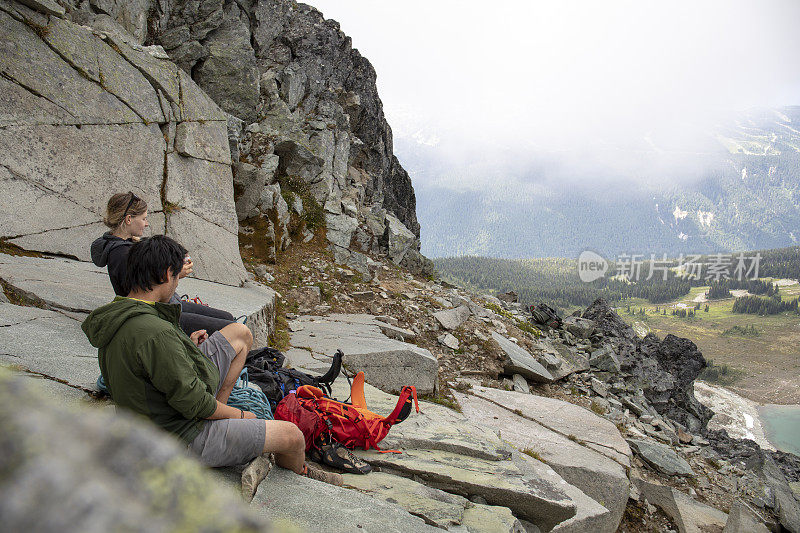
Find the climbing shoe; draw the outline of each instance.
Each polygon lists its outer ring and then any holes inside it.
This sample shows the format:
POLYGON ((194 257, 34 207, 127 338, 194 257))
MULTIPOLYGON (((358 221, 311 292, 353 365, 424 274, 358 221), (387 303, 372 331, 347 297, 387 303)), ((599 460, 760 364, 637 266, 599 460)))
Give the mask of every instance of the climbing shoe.
POLYGON ((318 448, 312 448, 311 455, 311 459, 315 461, 337 469, 346 473, 359 474, 367 474, 373 469, 370 465, 355 455, 341 444, 337 442, 330 442, 332 443, 322 445, 318 448))

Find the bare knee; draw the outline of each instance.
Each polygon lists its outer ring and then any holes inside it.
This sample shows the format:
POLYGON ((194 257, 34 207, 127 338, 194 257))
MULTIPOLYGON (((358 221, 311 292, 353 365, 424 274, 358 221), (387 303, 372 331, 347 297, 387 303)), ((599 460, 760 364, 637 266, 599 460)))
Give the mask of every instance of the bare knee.
POLYGON ((303 453, 305 449, 305 438, 302 432, 295 424, 285 421, 265 421, 266 427, 266 434, 264 451, 269 452, 295 454, 303 453))
POLYGON ((253 340, 253 335, 250 329, 246 325, 239 323, 230 324, 235 328, 235 332, 238 339, 247 346, 248 350, 252 346, 253 340))
POLYGON ((249 351, 253 343, 253 335, 249 328, 245 325, 240 323, 233 323, 226 326, 220 330, 225 337, 236 350, 238 352, 240 348, 244 349, 249 351))
POLYGON ((288 448, 294 451, 301 450, 305 451, 305 438, 301 430, 294 424, 288 421, 284 430, 284 435, 288 448))

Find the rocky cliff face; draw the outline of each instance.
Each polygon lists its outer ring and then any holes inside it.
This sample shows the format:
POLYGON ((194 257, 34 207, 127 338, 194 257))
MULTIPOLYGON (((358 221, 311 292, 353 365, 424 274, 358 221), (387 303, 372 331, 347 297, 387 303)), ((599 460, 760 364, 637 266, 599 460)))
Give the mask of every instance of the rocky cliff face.
MULTIPOLYGON (((335 21, 326 20, 312 7, 283 0, 264 1, 249 4, 220 0, 197 6, 195 2, 176 2, 159 20, 151 39, 163 45, 172 58, 230 114, 243 121, 238 160, 233 168, 237 175, 250 172, 249 164, 265 171, 253 191, 258 195, 262 177, 267 177, 266 187, 279 184, 282 192, 301 198, 295 212, 299 215, 322 208, 328 229, 328 238, 339 262, 349 263, 367 274, 367 260, 360 252, 386 253, 396 263, 418 270, 431 268, 419 255, 419 225, 416 218, 416 201, 410 179, 392 153, 392 132, 384 117, 375 82, 377 76, 369 61, 362 57, 335 21)), ((286 224, 272 224, 277 248, 285 246, 286 224)), ((239 211, 239 217, 246 229, 253 213, 239 211)), ((270 203, 265 201, 263 210, 269 218, 270 203)))
POLYGON ((598 299, 582 313, 582 318, 594 321, 598 331, 604 336, 609 347, 613 348, 613 354, 601 355, 597 357, 617 358, 615 372, 623 371, 629 375, 625 381, 634 392, 641 390, 641 396, 655 408, 658 413, 680 423, 693 433, 704 430, 713 413, 695 398, 693 388, 694 381, 707 364, 696 345, 688 339, 667 335, 663 340, 652 334, 640 340, 631 327, 623 321, 605 300, 598 299))
POLYGON ((287 245, 290 229, 278 192, 301 199, 293 211, 299 216, 324 210, 329 240, 339 262, 348 263, 367 274, 369 264, 361 252, 386 253, 396 263, 419 270, 432 268, 419 255, 419 225, 416 218, 416 202, 409 176, 393 155, 391 129, 385 120, 375 84, 376 74, 370 63, 352 48, 351 39, 342 33, 335 21, 326 20, 312 7, 283 0, 248 3, 219 0, 210 2, 176 2, 159 12, 149 39, 163 45, 170 56, 226 111, 241 121, 242 134, 236 121, 232 121, 232 138, 238 138, 234 169, 244 194, 238 194, 238 202, 249 208, 255 202, 261 209, 239 208, 239 218, 245 233, 258 228, 258 218, 268 218, 267 239, 273 240, 276 253, 287 245), (263 201, 263 192, 277 184, 280 188, 273 190, 274 201, 263 201))
POLYGON ((64 254, 87 260, 89 243, 106 229, 100 221, 108 198, 114 193, 131 190, 148 202, 152 232, 170 234, 191 249, 197 277, 237 285, 246 279, 238 248, 226 115, 192 80, 169 59, 160 47, 143 47, 107 15, 95 16, 92 29, 64 19, 64 9, 52 2, 30 2, 37 11, 15 2, 0 1, 0 147, 0 179, 4 193, 0 199, 0 237, 26 249, 64 254))
POLYGON ((155 216, 154 232, 168 232, 191 247, 199 277, 239 285, 246 276, 237 252, 237 234, 245 246, 264 251, 258 258, 272 260, 294 240, 307 239, 323 226, 336 259, 370 276, 376 265, 364 253, 387 255, 394 262, 417 272, 432 272, 432 264, 420 255, 414 191, 407 173, 392 154, 392 136, 377 93, 374 68, 352 46, 335 21, 328 21, 312 7, 283 0, 253 2, 157 0, 116 1, 82 0, 24 2, 36 9, 7 0, 1 1, 6 47, 3 63, 5 145, 9 146, 0 170, 13 193, 6 198, 6 218, 0 220, 0 236, 25 248, 86 258, 87 241, 103 229, 98 220, 108 195, 128 188, 147 199, 155 216), (25 217, 10 216, 24 206, 25 217))

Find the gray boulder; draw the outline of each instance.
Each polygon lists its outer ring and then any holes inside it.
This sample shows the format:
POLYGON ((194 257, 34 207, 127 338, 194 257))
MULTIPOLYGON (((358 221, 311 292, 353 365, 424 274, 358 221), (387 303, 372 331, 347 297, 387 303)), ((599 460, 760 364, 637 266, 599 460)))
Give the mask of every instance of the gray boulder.
POLYGON ((11 531, 103 531, 120 529, 141 531, 192 529, 260 531, 269 531, 268 523, 252 513, 235 493, 215 480, 214 476, 193 459, 177 441, 148 423, 122 412, 114 413, 96 408, 68 406, 51 400, 36 387, 0 368, 0 421, 4 430, 0 433, 0 467, 4 473, 0 483, 0 510, 5 528, 11 531), (57 443, 57 453, 42 446, 42 442, 57 443), (24 412, 12 406, 25 404, 24 412))
POLYGON ((717 509, 699 502, 682 492, 674 488, 645 481, 634 476, 633 481, 645 499, 650 503, 660 508, 671 518, 675 521, 680 533, 703 533, 709 531, 721 531, 724 527, 728 518, 727 514, 717 509))
POLYGON ((573 316, 569 316, 563 319, 563 328, 576 337, 582 339, 587 339, 595 332, 595 325, 593 321, 588 319, 573 316))
POLYGON ((406 385, 415 385, 419 394, 429 394, 435 391, 438 369, 438 360, 427 350, 414 345, 387 337, 381 330, 380 324, 370 315, 345 315, 333 314, 326 317, 301 317, 292 322, 291 345, 310 349, 313 354, 333 355, 338 348, 345 353, 344 363, 352 370, 365 372, 367 382, 387 392, 398 392, 406 385))
MULTIPOLYGON (((262 194, 266 185, 270 182, 272 177, 267 171, 248 163, 238 162, 233 166, 234 189, 236 201, 235 202, 237 217, 240 222, 246 219, 258 216, 260 213, 257 207, 262 200, 262 194)), ((270 196, 270 204, 272 204, 272 197, 270 196)))
POLYGON ((693 476, 694 472, 689 464, 683 459, 669 446, 641 439, 626 439, 629 445, 645 463, 663 474, 671 476, 675 475, 682 476, 693 476))
POLYGON ((640 350, 641 358, 637 358, 637 364, 632 367, 631 373, 638 378, 643 385, 644 393, 650 403, 660 414, 683 425, 692 433, 698 433, 705 428, 713 413, 709 408, 699 402, 694 395, 693 383, 707 365, 706 361, 697 347, 692 341, 669 334, 661 340, 651 333, 642 340, 640 350))
POLYGON ((621 369, 620 363, 616 355, 607 347, 603 347, 591 353, 589 360, 589 365, 594 368, 603 371, 615 373, 619 373, 621 369))
POLYGON ((527 394, 531 393, 530 392, 530 388, 526 379, 522 375, 518 374, 514 374, 512 377, 514 391, 527 394))
POLYGON ((346 215, 337 215, 326 213, 326 217, 327 239, 334 245, 346 249, 350 247, 352 237, 358 225, 358 221, 355 219, 346 215))
POLYGON ((388 255, 390 259, 398 265, 402 262, 406 253, 415 245, 417 238, 398 218, 391 214, 386 213, 386 231, 385 236, 388 246, 388 255))
POLYGON ((443 345, 454 350, 459 350, 459 340, 449 333, 446 333, 441 335, 437 338, 438 342, 443 345))
POLYGON ((762 521, 743 503, 737 499, 732 505, 722 533, 768 533, 770 531, 762 521))
POLYGON ((469 317, 471 313, 468 306, 461 306, 456 308, 448 309, 434 313, 433 317, 440 323, 442 327, 448 330, 454 330, 461 326, 469 317))
POLYGON ((765 479, 766 484, 774 495, 775 503, 775 510, 780 520, 781 525, 793 533, 800 532, 800 503, 795 499, 792 491, 785 477, 772 457, 765 455, 761 469, 765 479))
POLYGON ((376 317, 376 323, 381 330, 383 334, 390 338, 410 342, 414 341, 417 337, 417 334, 410 330, 391 324, 387 324, 382 317, 376 317))
POLYGON ((492 337, 505 355, 504 369, 506 373, 512 374, 516 373, 536 382, 552 382, 553 378, 549 371, 543 366, 527 351, 498 333, 492 331, 492 337))

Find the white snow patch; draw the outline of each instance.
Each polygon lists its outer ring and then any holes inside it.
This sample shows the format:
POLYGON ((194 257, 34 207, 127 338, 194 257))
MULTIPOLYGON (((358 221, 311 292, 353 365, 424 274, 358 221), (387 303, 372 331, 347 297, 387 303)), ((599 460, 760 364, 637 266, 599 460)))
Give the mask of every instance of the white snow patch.
POLYGON ((769 450, 775 449, 768 441, 758 415, 757 404, 750 400, 742 397, 722 387, 715 386, 697 379, 694 384, 694 395, 702 403, 713 410, 715 414, 709 422, 708 428, 712 430, 723 429, 733 438, 747 438, 753 440, 764 449, 769 450))
POLYGON ((688 211, 684 211, 679 208, 676 204, 675 208, 672 213, 674 217, 676 222, 680 219, 682 220, 683 219, 688 215, 688 211))
POLYGON ((712 222, 714 218, 714 213, 710 212, 705 212, 701 210, 698 210, 697 213, 698 218, 701 228, 710 227, 712 222))
POLYGON ((741 179, 744 180, 746 179, 747 175, 747 171, 746 167, 742 169, 741 175, 741 179))
POLYGON ((777 170, 778 169, 774 166, 770 166, 768 173, 768 177, 770 177, 774 176, 777 170))
POLYGON ((785 122, 791 123, 791 118, 777 110, 773 110, 773 113, 781 120, 785 122))
POLYGON ((685 241, 687 240, 689 236, 688 235, 683 233, 684 232, 680 232, 677 237, 681 240, 685 241))

